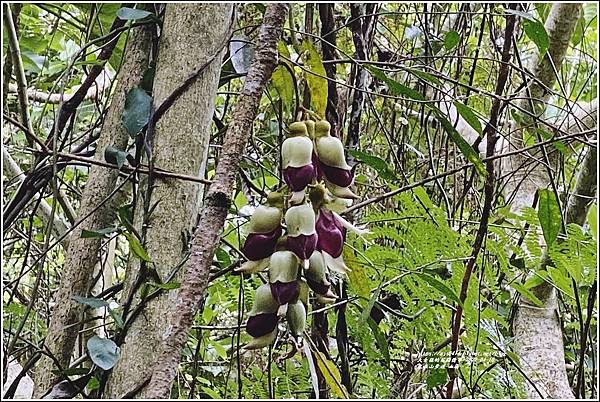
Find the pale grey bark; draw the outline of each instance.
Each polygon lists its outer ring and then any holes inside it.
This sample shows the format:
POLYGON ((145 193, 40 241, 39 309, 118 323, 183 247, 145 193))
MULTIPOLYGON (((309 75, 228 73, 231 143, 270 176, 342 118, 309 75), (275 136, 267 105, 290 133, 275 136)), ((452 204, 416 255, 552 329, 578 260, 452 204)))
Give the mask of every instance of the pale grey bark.
MULTIPOLYGON (((560 67, 565 56, 576 23, 578 19, 582 8, 581 4, 571 3, 554 3, 546 22, 545 26, 551 44, 543 58, 536 52, 528 68, 536 79, 531 80, 527 88, 522 94, 524 99, 519 102, 519 109, 520 123, 512 122, 508 141, 504 141, 504 151, 512 151, 523 147, 523 130, 529 129, 534 126, 534 120, 532 116, 542 117, 545 110, 545 104, 556 82, 556 71, 560 71, 560 67)), ((538 162, 543 160, 542 152, 538 152, 534 155, 527 153, 521 153, 512 158, 504 158, 502 167, 505 172, 516 172, 507 178, 505 194, 508 198, 512 198, 512 211, 518 211, 524 206, 532 206, 534 197, 538 188, 544 188, 550 183, 546 168, 538 162)), ((554 155, 550 154, 550 162, 554 161, 554 155)))
MULTIPOLYGON (((558 317, 558 305, 556 291, 551 285, 544 283, 531 290, 543 303, 542 307, 535 306, 523 297, 519 300, 513 326, 515 350, 519 356, 522 369, 535 386, 526 381, 527 393, 530 398, 547 398, 568 399, 575 398, 570 388, 565 366, 565 358, 561 327, 558 317)), ((532 100, 524 99, 519 105, 522 109, 539 117, 543 115, 546 101, 556 82, 556 75, 555 71, 559 71, 568 47, 572 33, 581 11, 581 4, 554 3, 545 25, 550 41, 548 52, 542 57, 536 55, 528 67, 537 80, 532 81, 523 95, 530 96, 532 100)), ((523 207, 534 207, 534 197, 538 189, 548 187, 550 180, 545 162, 554 163, 554 158, 549 149, 546 154, 539 152, 534 156, 528 153, 521 153, 503 161, 504 172, 513 172, 506 184, 505 193, 508 198, 512 197, 511 210, 518 213, 523 207)), ((506 142, 504 152, 523 148, 523 131, 535 124, 534 119, 525 113, 521 113, 521 121, 511 123, 510 147, 506 142)), ((573 129, 571 125, 567 124, 568 128, 573 129)))
MULTIPOLYGON (((118 176, 118 170, 92 165, 82 197, 79 213, 80 220, 89 215, 84 221, 78 224, 71 236, 71 241, 65 260, 60 286, 54 298, 56 302, 52 314, 44 346, 53 354, 63 369, 69 365, 81 325, 71 325, 83 320, 84 305, 71 300, 72 295, 87 296, 92 287, 94 268, 99 261, 103 240, 98 238, 81 238, 81 230, 95 230, 107 227, 113 223, 115 218, 114 210, 109 202, 102 204, 104 200, 115 188, 118 176)), ((151 40, 151 30, 147 27, 133 29, 125 53, 125 57, 116 89, 97 144, 96 160, 104 161, 104 149, 110 145, 125 150, 129 137, 122 123, 121 118, 127 92, 139 84, 147 67, 151 40)), ((39 397, 43 395, 59 380, 59 376, 51 371, 57 370, 55 361, 44 355, 37 364, 35 396, 39 397)))
MULTIPOLYGON (((205 63, 210 62, 197 79, 175 102, 157 124, 153 141, 153 153, 155 165, 170 171, 204 177, 210 134, 210 127, 220 72, 223 52, 232 28, 233 4, 167 4, 165 14, 165 19, 161 35, 154 87, 154 103, 157 107, 196 70, 205 63)), ((169 178, 157 178, 152 193, 152 203, 159 202, 149 218, 145 241, 145 247, 152 261, 148 268, 155 268, 161 280, 167 280, 184 256, 185 235, 192 232, 198 212, 198 200, 203 190, 201 184, 169 178)), ((175 299, 177 290, 169 291, 146 303, 142 314, 137 317, 129 329, 121 349, 121 356, 109 379, 106 397, 117 398, 134 389, 151 371, 160 349, 160 343, 168 322, 166 315, 175 299)), ((127 299, 137 281, 140 264, 138 260, 130 258, 124 295, 127 299)), ((136 225, 141 224, 143 212, 141 206, 136 213, 136 225)), ((147 392, 143 389, 136 397, 144 398, 147 392)), ((140 188, 145 193, 146 181, 142 181, 140 188)), ((134 297, 134 306, 140 298, 134 297)))

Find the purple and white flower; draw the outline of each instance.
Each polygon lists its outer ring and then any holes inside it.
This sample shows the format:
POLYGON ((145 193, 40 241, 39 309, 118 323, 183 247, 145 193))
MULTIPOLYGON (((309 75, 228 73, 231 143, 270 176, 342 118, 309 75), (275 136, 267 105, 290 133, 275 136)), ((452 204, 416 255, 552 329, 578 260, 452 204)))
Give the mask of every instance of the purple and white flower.
POLYGON ((292 193, 290 200, 291 204, 301 203, 304 198, 304 189, 314 180, 315 174, 312 157, 313 155, 313 144, 311 140, 308 136, 307 127, 303 122, 294 122, 289 126, 290 136, 283 142, 281 151, 283 170, 283 176, 286 183, 292 193))
POLYGON ((270 193, 267 201, 267 205, 262 205, 256 208, 251 217, 249 225, 249 233, 241 249, 242 253, 249 260, 240 267, 235 270, 239 272, 252 273, 260 271, 266 268, 268 264, 268 259, 275 250, 279 239, 283 232, 281 224, 283 201, 283 196, 279 193, 270 193))
POLYGON ((294 253, 299 259, 303 261, 303 266, 308 269, 308 260, 317 246, 317 234, 315 228, 315 214, 313 208, 307 203, 296 206, 290 207, 285 214, 285 221, 288 233, 286 241, 286 248, 294 253))

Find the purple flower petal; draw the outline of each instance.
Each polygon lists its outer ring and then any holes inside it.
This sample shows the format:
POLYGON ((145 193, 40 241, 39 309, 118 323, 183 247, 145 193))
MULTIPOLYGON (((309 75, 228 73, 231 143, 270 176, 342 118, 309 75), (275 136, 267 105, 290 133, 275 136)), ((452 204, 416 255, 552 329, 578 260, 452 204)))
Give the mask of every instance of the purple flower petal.
POLYGON ((248 259, 252 261, 257 261, 267 257, 274 253, 278 239, 282 233, 282 228, 280 226, 268 233, 250 233, 247 237, 245 242, 241 250, 248 259))
POLYGON ((295 281, 284 283, 285 282, 276 281, 270 284, 271 291, 274 298, 280 305, 283 305, 291 302, 297 299, 299 295, 300 291, 300 287, 298 282, 296 279, 295 281))
POLYGON ((249 317, 247 322, 246 329, 247 333, 253 337, 257 338, 267 334, 273 331, 277 324, 279 319, 276 312, 274 313, 267 313, 254 315, 249 317))
POLYGON ((284 179, 286 183, 292 191, 303 191, 307 185, 311 183, 315 175, 314 165, 309 164, 301 167, 288 167, 283 170, 284 179))
POLYGON ((338 186, 343 187, 347 187, 351 185, 353 181, 354 176, 350 169, 348 170, 336 167, 329 166, 323 163, 324 162, 319 162, 320 170, 325 177, 332 183, 338 186))
POLYGON ((324 208, 321 208, 316 222, 316 231, 318 235, 317 250, 326 252, 330 255, 335 258, 341 255, 345 238, 345 229, 340 221, 339 222, 331 212, 324 208))
POLYGON ((286 248, 291 251, 302 260, 307 260, 311 256, 315 249, 317 245, 317 233, 314 233, 310 235, 305 235, 301 234, 297 236, 292 237, 288 235, 286 242, 286 248))
POLYGON ((310 289, 311 289, 317 294, 324 295, 328 292, 330 288, 330 284, 327 284, 320 282, 315 281, 307 277, 306 276, 306 281, 310 289))

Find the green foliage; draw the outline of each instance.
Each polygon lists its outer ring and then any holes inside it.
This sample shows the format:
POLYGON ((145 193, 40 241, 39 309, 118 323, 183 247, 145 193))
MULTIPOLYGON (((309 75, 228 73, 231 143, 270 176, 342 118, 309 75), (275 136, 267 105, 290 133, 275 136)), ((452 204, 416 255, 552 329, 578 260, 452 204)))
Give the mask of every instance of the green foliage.
POLYGON ((87 349, 91 359, 95 364, 104 370, 109 370, 115 365, 119 357, 119 349, 113 340, 97 337, 99 336, 92 336, 87 343, 87 349))
POLYGON ((459 33, 455 31, 449 31, 444 37, 444 48, 449 51, 450 50, 457 46, 460 41, 461 38, 459 33))
MULTIPOLYGON (((442 90, 449 95, 460 116, 481 136, 491 108, 499 64, 497 39, 503 35, 507 10, 500 4, 428 4, 428 28, 424 28, 422 3, 380 3, 369 64, 361 64, 370 74, 360 121, 360 141, 356 149, 348 152, 358 162, 354 190, 364 200, 424 179, 424 185, 357 209, 347 218, 372 230, 365 240, 348 233, 343 255, 349 268, 346 313, 353 398, 436 398, 447 380, 446 368, 420 367, 423 352, 446 351, 451 320, 481 215, 483 164, 479 156, 437 104, 442 90), (468 170, 428 181, 431 177, 461 166, 465 161, 473 164, 479 176, 468 170)), ((301 353, 280 361, 292 348, 283 332, 272 351, 239 352, 237 347, 249 340, 243 329, 256 287, 263 283, 265 275, 242 276, 229 272, 240 261, 239 249, 247 233, 247 209, 264 202, 264 194, 281 186, 279 147, 284 135, 281 129, 294 119, 296 103, 302 103, 306 81, 312 110, 323 117, 329 95, 325 69, 318 11, 314 8, 312 35, 304 34, 306 5, 295 5, 278 48, 280 58, 252 126, 252 135, 239 166, 245 177, 239 177, 226 224, 210 272, 211 280, 182 356, 174 398, 270 398, 308 398, 313 388, 308 361, 301 353)), ((460 351, 491 355, 458 366, 469 397, 499 399, 526 397, 520 359, 513 349, 512 318, 519 296, 541 305, 533 293, 537 284, 548 283, 559 293, 566 361, 578 370, 581 336, 578 317, 593 313, 590 323, 591 344, 597 341, 597 308, 587 300, 597 279, 597 207, 594 203, 583 226, 570 224, 563 230, 559 207, 553 191, 541 189, 538 207, 510 213, 512 199, 502 192, 502 179, 511 173, 497 171, 494 202, 488 232, 474 270, 465 301, 460 351)), ((105 42, 94 42, 106 35, 117 17, 139 23, 162 17, 118 4, 67 3, 47 4, 24 3, 19 18, 19 41, 29 88, 48 93, 73 93, 83 81, 105 42)), ((3 305, 4 334, 9 342, 24 317, 28 317, 14 349, 28 359, 47 334, 46 321, 64 268, 65 250, 58 244, 45 253, 45 259, 32 264, 55 239, 42 219, 33 214, 33 202, 4 235, 3 272, 6 288, 3 305), (40 288, 32 294, 39 268, 43 270, 40 288), (28 311, 29 298, 35 298, 34 309, 28 311)), ((597 4, 586 3, 577 22, 563 65, 557 69, 559 81, 551 90, 543 119, 555 119, 568 103, 597 99, 597 4)), ((144 202, 123 187, 123 198, 110 207, 119 221, 105 228, 83 226, 82 237, 101 239, 103 257, 114 244, 113 283, 103 283, 102 291, 124 280, 128 260, 151 261, 137 234, 141 232, 134 222, 134 206, 144 202)), ((356 57, 348 4, 335 4, 336 31, 335 77, 339 93, 340 137, 345 142, 357 65, 349 61, 356 57)), ((124 31, 104 71, 113 83, 97 98, 83 101, 58 149, 67 152, 100 133, 127 38, 124 31)), ((535 53, 547 53, 550 44, 543 25, 553 4, 525 4, 515 33, 516 49, 525 69, 535 53)), ((133 139, 149 121, 153 68, 145 74, 144 85, 128 94, 122 122, 133 139)), ((222 67, 214 118, 227 127, 244 82, 229 61, 222 67)), ((584 144, 564 141, 549 145, 560 152, 560 165, 553 167, 562 206, 564 193, 571 193, 584 144)), ((340 382, 341 359, 335 342, 338 306, 328 309, 331 360, 321 360, 320 367, 329 369, 330 397, 346 396, 340 382)), ((54 181, 75 208, 79 207, 90 168, 71 164, 54 181)), ((26 173, 33 167, 24 132, 6 122, 5 147, 26 173)), ((239 6, 237 32, 254 44, 265 9, 263 3, 239 6)), ((47 140, 58 105, 31 100, 29 111, 40 139, 47 140)), ((108 340, 97 338, 88 348, 99 367, 112 367, 119 353, 108 340)), ((124 299, 123 291, 101 297, 96 289, 73 300, 91 308, 108 307, 124 299)), ((220 156, 224 129, 212 128, 206 177, 211 179, 220 156)), ((108 310, 102 322, 109 337, 124 327, 122 306, 108 310)), ((543 127, 523 131, 525 145, 552 138, 554 133, 543 127)), ((107 161, 123 167, 132 147, 103 150, 107 161)), ((181 283, 176 277, 165 284, 143 284, 145 295, 158 290, 174 293, 181 283)), ((505 95, 511 103, 523 83, 521 75, 513 69, 505 95)), ((17 96, 9 91, 4 107, 7 116, 20 116, 17 96)), ((19 184, 8 175, 3 182, 5 204, 10 200, 19 184)), ((585 351, 586 396, 590 394, 592 347, 585 351)), ((504 136, 514 116, 503 112, 498 130, 504 136)), ((50 186, 42 190, 42 199, 53 206, 54 194, 50 186)), ((92 376, 87 389, 100 388, 98 378, 92 376)), ((143 177, 132 186, 137 193, 143 185, 143 177)), ((83 375, 82 367, 74 367, 69 374, 83 375)), ((61 205, 57 203, 57 216, 65 217, 61 205)), ((4 56, 8 41, 4 31, 4 56)))
POLYGON ((483 136, 483 131, 480 120, 475 113, 472 108, 458 101, 454 101, 454 106, 456 107, 457 111, 472 128, 480 134, 480 136, 483 136))
POLYGON ((366 164, 376 170, 381 178, 389 182, 393 182, 399 180, 396 174, 389 166, 384 160, 376 156, 370 155, 364 152, 355 150, 349 150, 348 153, 360 161, 366 164))
POLYGON ((538 20, 525 19, 523 22, 523 26, 526 34, 537 46, 540 54, 544 55, 550 45, 548 35, 546 31, 542 22, 538 20))
POLYGON ((130 90, 127 95, 125 103, 125 108, 122 115, 122 122, 127 131, 132 138, 136 136, 148 123, 152 109, 152 98, 142 89, 137 87, 130 90))
POLYGON ((303 59, 310 71, 305 72, 305 76, 311 96, 311 104, 313 109, 319 116, 324 117, 327 104, 328 89, 325 69, 318 51, 316 49, 311 41, 307 40, 302 42, 303 59))
POLYGON ((549 189, 540 189, 538 192, 539 199, 538 218, 541 225, 545 241, 547 246, 552 246, 557 238, 562 226, 562 218, 559 205, 555 195, 553 191, 549 189))

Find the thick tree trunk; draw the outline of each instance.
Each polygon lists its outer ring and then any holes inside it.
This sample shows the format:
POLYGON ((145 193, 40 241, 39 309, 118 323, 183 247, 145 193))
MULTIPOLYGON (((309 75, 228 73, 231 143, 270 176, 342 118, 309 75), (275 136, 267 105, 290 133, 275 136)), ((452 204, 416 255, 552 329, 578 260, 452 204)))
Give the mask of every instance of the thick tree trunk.
MULTIPOLYGON (((204 177, 210 134, 210 125, 214 110, 215 96, 218 84, 223 52, 232 28, 233 4, 167 4, 154 83, 154 103, 156 108, 201 66, 209 62, 199 76, 165 113, 156 126, 152 146, 155 166, 171 171, 195 176, 204 177)), ((156 178, 153 184, 151 204, 158 203, 148 220, 145 242, 146 250, 152 261, 147 268, 154 268, 161 279, 166 281, 183 258, 186 235, 193 230, 198 212, 198 202, 203 190, 199 184, 181 180, 156 178)), ((129 328, 121 349, 121 355, 109 378, 106 397, 117 398, 132 390, 151 373, 153 365, 160 351, 160 343, 168 322, 165 318, 170 306, 174 303, 177 291, 169 291, 148 302, 129 328)), ((126 285, 124 293, 125 297, 138 290, 134 284, 139 280, 140 261, 131 257, 128 268, 126 285)), ((142 181, 135 226, 140 227, 143 211, 142 204, 147 182, 142 181)), ((145 398, 147 394, 143 389, 136 397, 145 398)), ((140 298, 134 297, 134 305, 140 298)))
MULTIPOLYGON (((63 368, 67 368, 74 349, 80 325, 73 325, 82 319, 84 306, 70 299, 72 295, 87 296, 91 289, 94 269, 100 258, 102 239, 80 237, 82 229, 95 230, 107 227, 113 223, 115 215, 108 202, 97 208, 109 193, 114 190, 118 175, 117 170, 94 166, 90 170, 88 180, 82 198, 79 216, 84 217, 91 214, 85 221, 78 225, 72 234, 62 274, 61 284, 55 297, 56 305, 53 311, 45 343, 46 348, 53 354, 63 368)), ((133 30, 127 46, 119 80, 100 136, 97 143, 95 159, 104 161, 104 148, 110 145, 125 150, 129 137, 121 122, 121 116, 125 103, 126 92, 138 85, 147 67, 151 37, 149 28, 141 27, 133 30)), ((42 396, 60 378, 51 371, 57 369, 55 363, 45 355, 38 363, 35 396, 42 396)))
MULTIPOLYGON (((520 358, 520 364, 528 378, 536 385, 526 384, 529 398, 573 398, 573 392, 570 388, 565 366, 565 357, 561 326, 558 317, 558 306, 556 292, 552 286, 545 283, 531 290, 545 304, 541 307, 537 307, 524 298, 520 298, 513 324, 515 350, 520 358)), ((536 79, 529 85, 525 94, 528 99, 524 99, 519 105, 525 112, 521 113, 521 122, 513 122, 510 141, 511 145, 505 151, 523 147, 523 131, 536 126, 534 117, 541 117, 545 109, 545 102, 550 95, 546 88, 553 88, 556 81, 555 69, 559 71, 575 26, 581 12, 581 4, 569 4, 555 3, 547 19, 545 26, 549 36, 550 45, 546 55, 534 57, 529 67, 536 79)), ((503 168, 507 172, 513 172, 506 184, 506 198, 512 197, 511 211, 518 212, 524 207, 534 207, 534 198, 538 188, 546 188, 550 183, 549 168, 540 163, 539 159, 552 163, 554 158, 547 152, 536 155, 538 160, 525 153, 519 153, 505 162, 503 168)))

